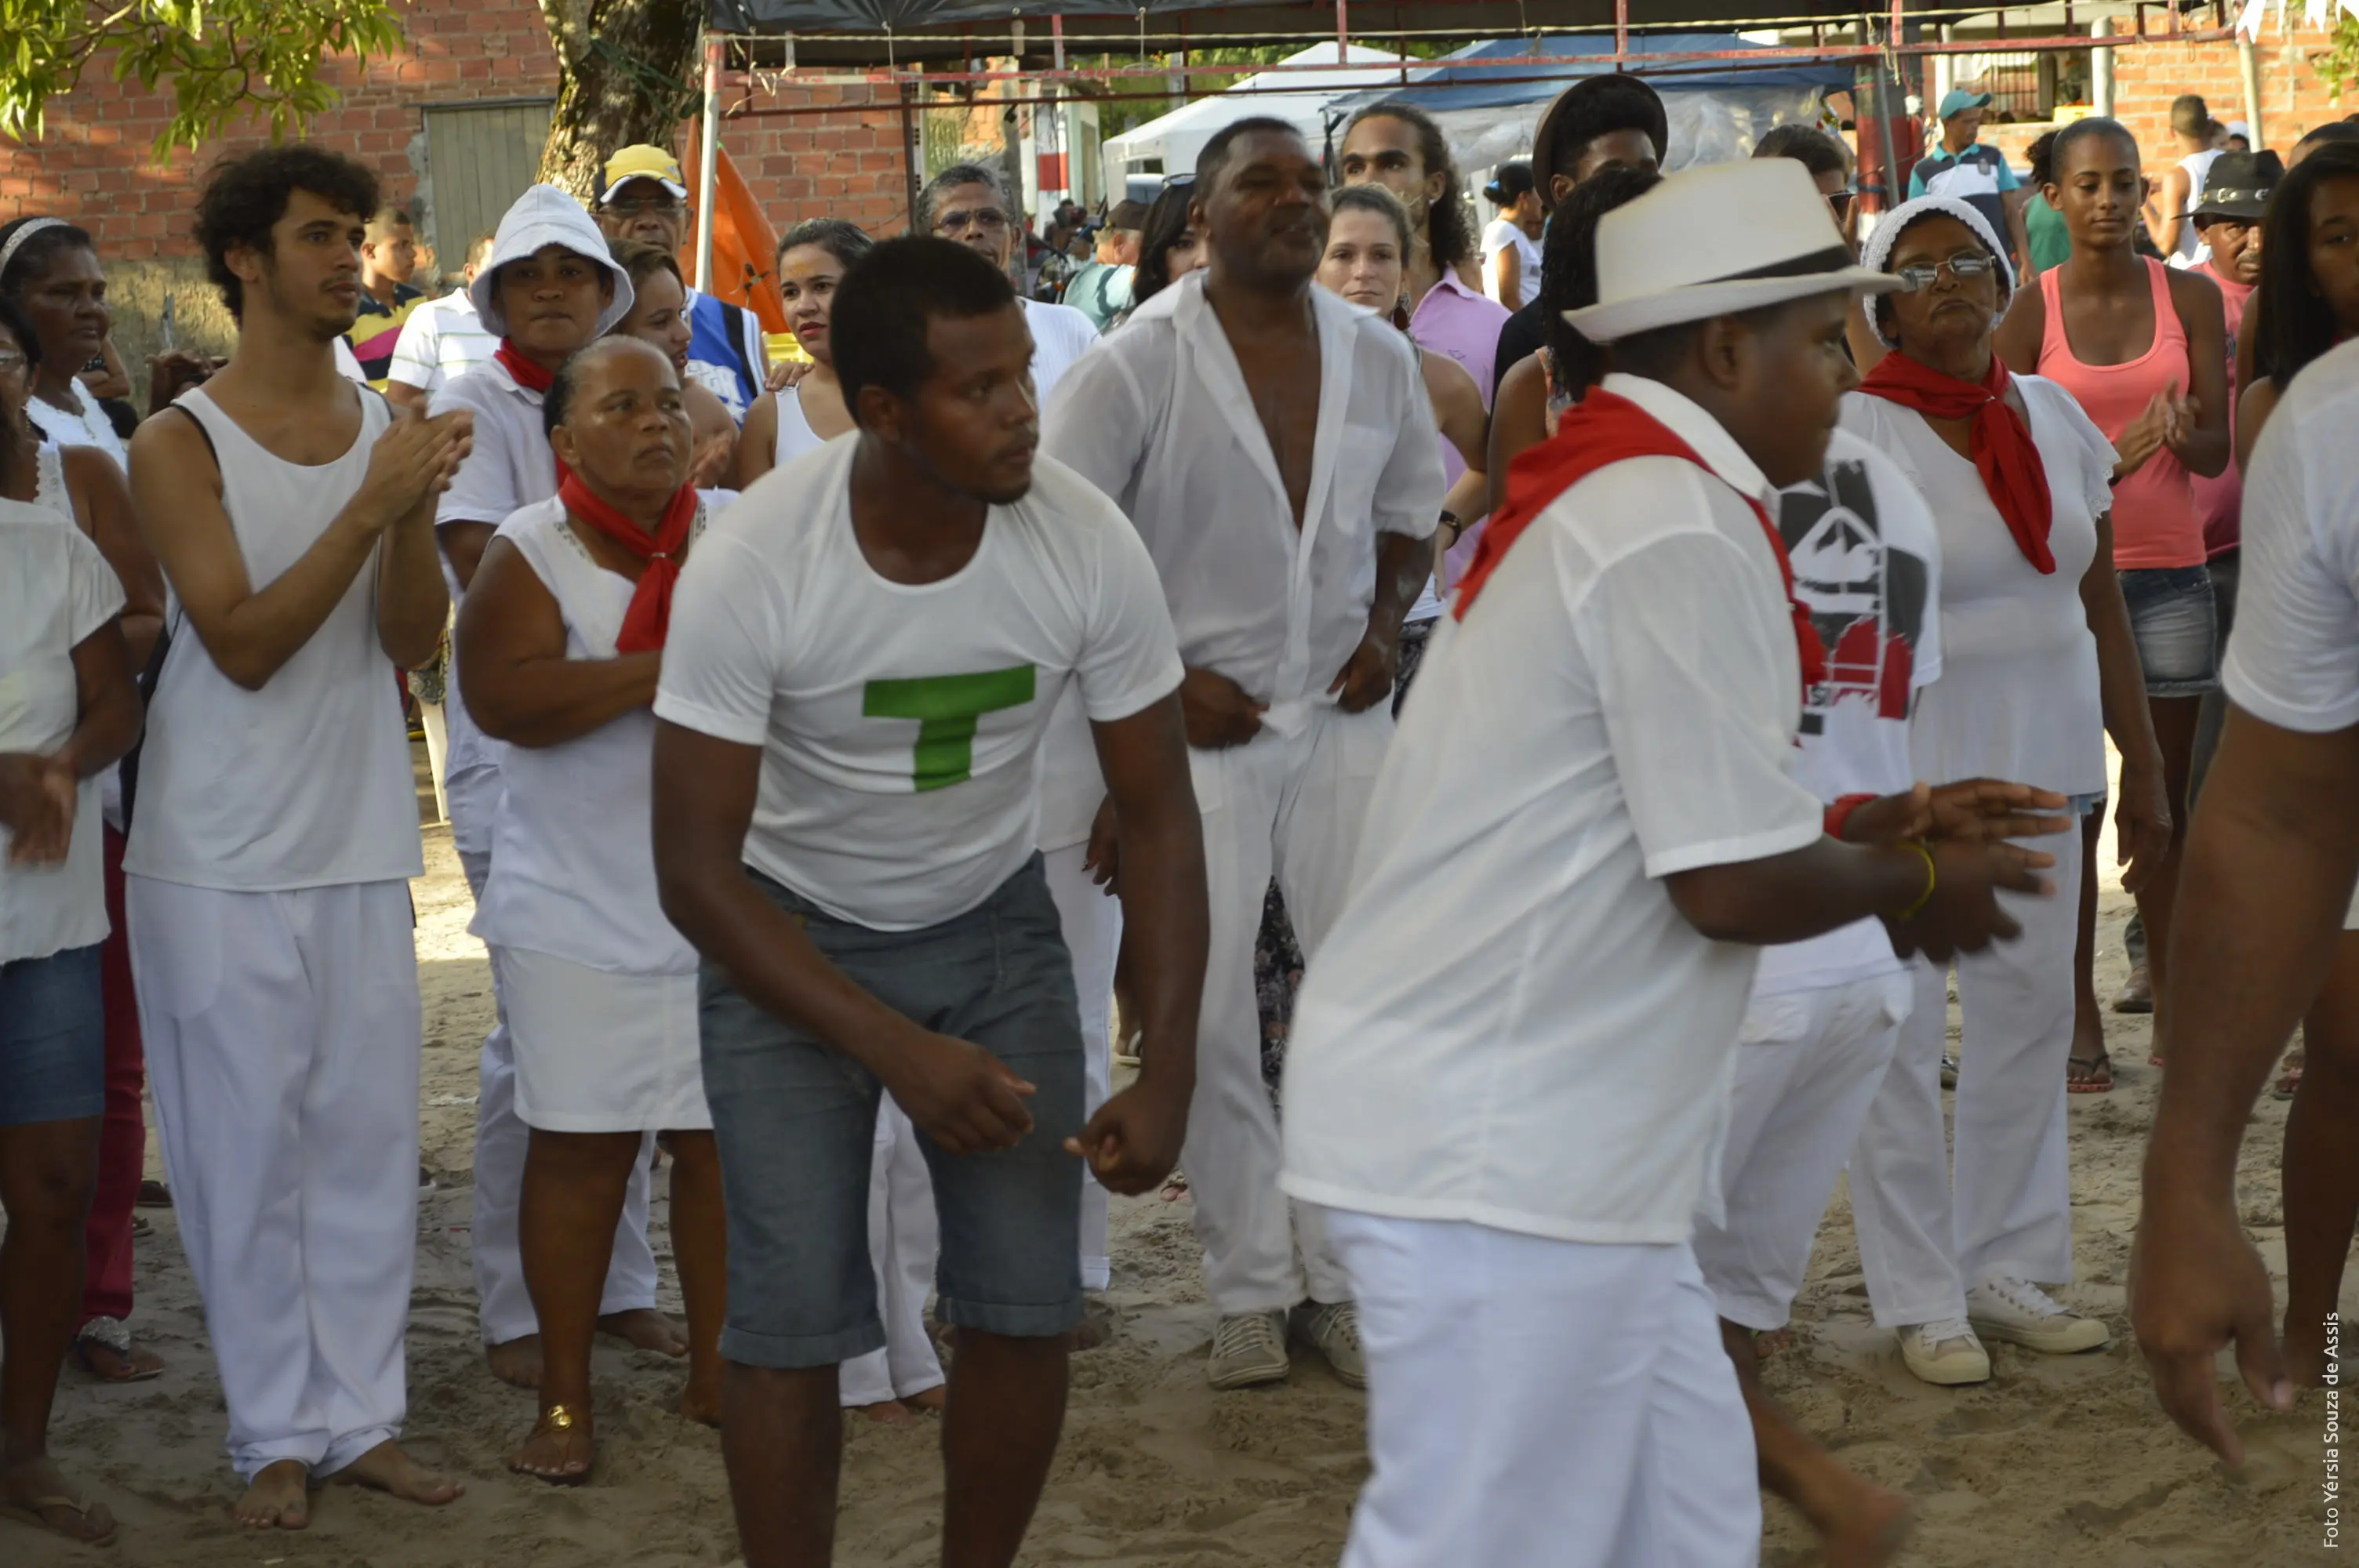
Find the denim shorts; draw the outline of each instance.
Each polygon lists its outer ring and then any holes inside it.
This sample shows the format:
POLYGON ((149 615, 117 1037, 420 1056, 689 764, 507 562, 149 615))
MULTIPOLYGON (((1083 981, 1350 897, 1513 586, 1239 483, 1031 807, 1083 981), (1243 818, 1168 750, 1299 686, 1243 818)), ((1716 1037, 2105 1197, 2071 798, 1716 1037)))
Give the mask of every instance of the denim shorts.
POLYGON ((0 1127, 96 1119, 104 1109, 104 1026, 101 983, 101 946, 90 945, 42 957, 0 963, 0 1127))
MULTIPOLYGON (((1071 963, 1038 854, 976 909, 929 928, 885 933, 839 920, 749 868, 748 873, 848 978, 919 1025, 981 1045, 1038 1089, 1026 1102, 1035 1126, 1014 1148, 977 1155, 953 1156, 920 1133, 939 1214, 938 1317, 951 1325, 1012 1337, 1059 1336, 1082 1320, 1078 1229, 1083 1164, 1062 1146, 1084 1123, 1084 1054, 1071 963)), ((723 1166, 728 1238, 729 1309, 720 1347, 725 1359, 756 1368, 798 1368, 838 1364, 885 1346, 868 1238, 870 1173, 881 1085, 864 1066, 761 1010, 711 964, 701 975, 702 1076, 723 1166)))
POLYGON ((2202 697, 2219 687, 2218 612, 2208 569, 2203 565, 2182 568, 2123 569, 2118 573, 2148 698, 2202 697))

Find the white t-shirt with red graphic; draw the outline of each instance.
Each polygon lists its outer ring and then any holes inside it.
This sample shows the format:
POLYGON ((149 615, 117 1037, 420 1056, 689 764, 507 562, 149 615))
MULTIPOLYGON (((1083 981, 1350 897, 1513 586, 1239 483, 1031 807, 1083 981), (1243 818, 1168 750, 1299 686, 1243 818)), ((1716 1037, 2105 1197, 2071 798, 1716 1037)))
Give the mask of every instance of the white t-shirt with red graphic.
MULTIPOLYGON (((1792 777, 1829 805, 1845 795, 1904 793, 1914 785, 1908 727, 1916 693, 1940 676, 1940 546, 1931 513, 1899 465, 1858 437, 1840 428, 1833 433, 1821 478, 1781 492, 1778 522, 1792 561, 1797 596, 1810 610, 1828 654, 1826 679, 1807 694, 1792 777)), ((1752 992, 1756 998, 1848 983, 1900 969, 1882 922, 1871 918, 1804 942, 1764 948, 1752 992)))

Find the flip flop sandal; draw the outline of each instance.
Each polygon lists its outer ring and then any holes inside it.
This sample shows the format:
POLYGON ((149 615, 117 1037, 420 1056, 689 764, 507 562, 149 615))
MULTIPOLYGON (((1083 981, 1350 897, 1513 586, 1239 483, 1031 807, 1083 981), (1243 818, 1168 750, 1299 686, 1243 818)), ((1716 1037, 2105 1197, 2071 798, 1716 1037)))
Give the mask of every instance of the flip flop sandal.
POLYGON ((2273 1086, 2272 1094, 2274 1098, 2283 1101, 2294 1098, 2304 1072, 2304 1063, 2300 1052, 2292 1053, 2286 1064, 2285 1070, 2273 1086))
POLYGON ((48 1519, 46 1515, 54 1510, 70 1512, 83 1521, 88 1521, 94 1505, 86 1499, 79 1499, 62 1495, 49 1495, 0 1503, 0 1516, 88 1546, 103 1547, 113 1543, 118 1529, 111 1527, 101 1537, 77 1534, 48 1519))
POLYGON ((1175 1169, 1160 1188, 1158 1195, 1159 1199, 1167 1203, 1178 1202, 1190 1194, 1190 1183, 1184 1173, 1175 1169))
POLYGON ((137 1358, 136 1342, 127 1326, 118 1319, 102 1317, 90 1321, 78 1335, 71 1348, 78 1365, 104 1384, 125 1384, 149 1381, 160 1377, 164 1368, 160 1362, 151 1367, 142 1366, 137 1358), (100 1349, 116 1357, 121 1369, 110 1372, 101 1366, 92 1352, 100 1349))
MULTIPOLYGON (((543 1411, 527 1438, 528 1444, 534 1438, 551 1433, 561 1434, 571 1432, 578 1423, 578 1417, 567 1405, 554 1404, 543 1411)), ((590 1480, 595 1458, 578 1472, 549 1473, 524 1468, 512 1462, 508 1466, 512 1473, 553 1486, 582 1487, 590 1480)))
POLYGON ((136 1206, 151 1208, 168 1208, 174 1206, 172 1197, 166 1182, 147 1178, 141 1182, 136 1201, 136 1206))
POLYGON ((147 1238, 153 1235, 154 1227, 152 1220, 144 1216, 135 1213, 130 1223, 130 1234, 135 1238, 147 1238))
POLYGON ((2101 1094, 2109 1092, 2115 1087, 2109 1053, 2101 1048, 2093 1057, 2068 1055, 2068 1076, 2066 1087, 2069 1094, 2101 1094), (2071 1069, 2081 1069, 2084 1076, 2077 1080, 2070 1076, 2071 1069))

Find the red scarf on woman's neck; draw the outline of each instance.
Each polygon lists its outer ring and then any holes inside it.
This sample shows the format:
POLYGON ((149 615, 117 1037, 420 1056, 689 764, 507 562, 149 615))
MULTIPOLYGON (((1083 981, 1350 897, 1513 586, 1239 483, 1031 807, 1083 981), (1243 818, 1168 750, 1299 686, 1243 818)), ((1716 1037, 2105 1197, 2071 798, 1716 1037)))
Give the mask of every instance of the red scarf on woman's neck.
POLYGON ((2057 569, 2049 540, 2052 521, 2052 498, 2041 456, 2023 417, 2006 401, 2005 394, 2013 377, 1995 352, 1987 373, 1980 384, 1960 380, 1895 351, 1886 355, 1864 380, 1861 390, 1934 418, 1970 419, 1970 456, 1987 491, 2025 558, 2045 576, 2057 569))
MULTIPOLYGON (((1555 436, 1518 455, 1512 462, 1506 503, 1490 517, 1474 558, 1460 583, 1453 612, 1462 622, 1490 576, 1521 532, 1564 491, 1593 471, 1626 459, 1652 456, 1676 457, 1712 472, 1692 449, 1634 401, 1593 387, 1582 402, 1562 415, 1555 436)), ((1804 692, 1824 679, 1826 662, 1822 643, 1806 608, 1796 599, 1791 564, 1782 538, 1762 504, 1749 495, 1743 497, 1757 517, 1778 568, 1790 611, 1804 692)))
POLYGON ((698 510, 698 495, 693 484, 684 484, 670 501, 653 535, 592 492, 577 474, 563 469, 558 496, 571 515, 617 543, 646 564, 615 642, 618 654, 660 650, 665 645, 673 589, 679 575, 678 556, 686 544, 698 510))
POLYGON ((515 347, 512 340, 504 337, 493 355, 520 387, 545 394, 554 383, 555 372, 528 358, 515 347))

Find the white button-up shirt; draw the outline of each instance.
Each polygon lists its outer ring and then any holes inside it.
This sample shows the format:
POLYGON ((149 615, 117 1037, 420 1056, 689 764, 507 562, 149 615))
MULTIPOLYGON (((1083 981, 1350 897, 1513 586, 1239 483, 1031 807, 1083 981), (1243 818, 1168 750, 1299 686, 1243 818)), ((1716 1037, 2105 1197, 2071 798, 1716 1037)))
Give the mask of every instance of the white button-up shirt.
POLYGON ((1768 858, 1820 838, 1822 806, 1790 777, 1801 697, 1794 629, 1771 544, 1746 498, 1777 504, 1762 471, 1705 410, 1663 384, 1616 374, 1603 384, 1662 422, 1702 460, 1638 457, 1601 468, 1563 491, 1518 536, 1465 620, 1445 619, 1428 652, 1371 800, 1345 903, 1310 967, 1293 1019, 1284 1090, 1285 1190, 1301 1200, 1378 1216, 1468 1222, 1571 1242, 1669 1245, 1687 1239, 1699 1199, 1720 1191, 1713 1172, 1756 948, 1709 940, 1678 913, 1663 880, 1683 870, 1768 858))
POLYGON ((1430 536, 1444 492, 1439 440, 1413 343, 1385 321, 1318 287, 1310 290, 1322 363, 1310 485, 1300 529, 1252 395, 1198 273, 1158 294, 1065 374, 1045 409, 1042 449, 1112 495, 1139 531, 1160 574, 1185 665, 1226 676, 1256 700, 1274 705, 1328 701, 1327 689, 1363 640, 1375 591, 1378 534, 1430 536))

